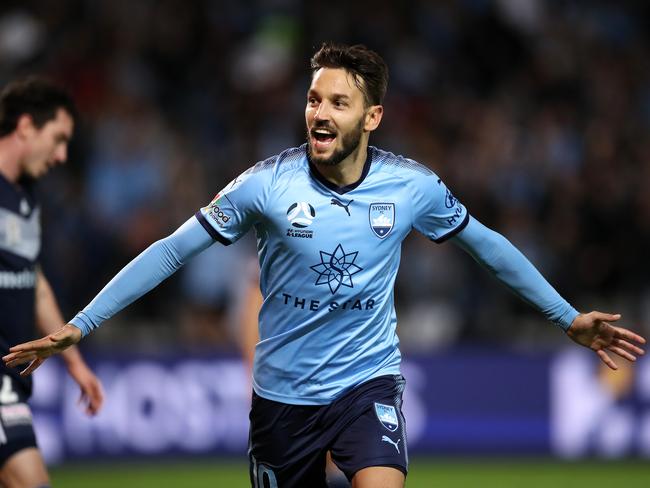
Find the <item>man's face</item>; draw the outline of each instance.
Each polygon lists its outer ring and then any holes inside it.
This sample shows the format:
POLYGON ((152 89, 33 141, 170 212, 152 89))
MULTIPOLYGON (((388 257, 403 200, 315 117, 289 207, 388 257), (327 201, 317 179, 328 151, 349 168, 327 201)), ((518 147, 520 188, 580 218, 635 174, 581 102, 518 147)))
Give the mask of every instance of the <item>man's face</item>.
POLYGON ((308 145, 311 160, 316 164, 331 165, 337 165, 357 149, 364 131, 365 123, 365 113, 363 92, 356 86, 352 75, 342 69, 322 68, 315 72, 307 96, 307 103, 305 113, 308 145))
POLYGON ((26 124, 24 134, 26 149, 22 164, 22 174, 34 178, 42 176, 52 167, 66 162, 67 158, 68 144, 72 136, 74 128, 74 121, 68 112, 63 109, 58 109, 55 118, 48 121, 40 128, 35 127, 30 119, 26 124))

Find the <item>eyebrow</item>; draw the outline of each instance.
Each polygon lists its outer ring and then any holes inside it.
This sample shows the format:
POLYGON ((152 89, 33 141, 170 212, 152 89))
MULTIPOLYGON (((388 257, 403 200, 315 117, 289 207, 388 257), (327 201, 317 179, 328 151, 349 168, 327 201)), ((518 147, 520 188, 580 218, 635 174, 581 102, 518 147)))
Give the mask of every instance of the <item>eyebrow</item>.
MULTIPOLYGON (((333 93, 330 98, 335 99, 339 99, 350 100, 351 98, 350 96, 345 94, 339 93, 333 93)), ((312 96, 316 94, 319 94, 319 92, 315 90, 310 88, 307 93, 307 97, 312 96)))

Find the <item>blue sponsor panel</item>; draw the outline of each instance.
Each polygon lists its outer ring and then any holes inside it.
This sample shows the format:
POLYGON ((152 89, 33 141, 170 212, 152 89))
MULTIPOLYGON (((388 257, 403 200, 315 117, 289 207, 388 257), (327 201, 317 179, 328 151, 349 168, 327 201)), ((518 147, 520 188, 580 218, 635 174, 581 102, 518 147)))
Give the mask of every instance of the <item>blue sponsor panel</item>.
POLYGON ((104 384, 106 403, 100 414, 93 418, 85 416, 77 403, 79 391, 75 383, 69 378, 60 362, 49 360, 37 371, 32 405, 35 425, 40 445, 49 463, 90 458, 134 458, 140 456, 189 456, 219 454, 228 455, 245 455, 248 431, 248 412, 250 404, 250 381, 247 369, 238 358, 217 358, 105 357, 89 361, 104 384))
POLYGON ((444 455, 465 454, 544 454, 550 452, 550 443, 548 370, 549 360, 547 356, 525 356, 494 350, 456 350, 430 357, 411 358, 402 366, 407 382, 404 405, 410 449, 414 452, 424 452, 444 455))
MULTIPOLYGON (((90 458, 132 458, 142 456, 184 456, 245 455, 248 432, 248 413, 250 402, 250 377, 246 368, 237 357, 111 356, 94 358, 91 362, 104 384, 107 402, 103 411, 96 418, 87 418, 77 405, 78 389, 59 362, 49 360, 37 372, 35 392, 32 403, 39 441, 49 463, 90 458)), ((424 357, 407 357, 402 367, 407 381, 404 404, 410 452, 414 454, 542 454, 551 452, 549 377, 551 358, 546 356, 531 357, 486 350, 457 350, 424 357)), ((391 405, 374 404, 373 408, 380 421, 390 430, 398 427, 398 416, 391 405)))
POLYGON ((585 350, 573 348, 555 356, 550 369, 551 407, 551 428, 552 450, 556 455, 567 458, 600 457, 615 459, 629 457, 650 458, 650 358, 643 357, 633 364, 619 358, 615 359, 619 367, 618 371, 613 371, 603 365, 596 356, 585 350))

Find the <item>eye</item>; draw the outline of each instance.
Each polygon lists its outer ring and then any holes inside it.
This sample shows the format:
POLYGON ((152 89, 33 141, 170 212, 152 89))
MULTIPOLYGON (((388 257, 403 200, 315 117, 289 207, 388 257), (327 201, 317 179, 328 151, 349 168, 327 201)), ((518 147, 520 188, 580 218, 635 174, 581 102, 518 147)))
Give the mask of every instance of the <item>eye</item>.
POLYGON ((313 106, 317 105, 318 103, 318 101, 313 97, 308 97, 308 105, 313 106))

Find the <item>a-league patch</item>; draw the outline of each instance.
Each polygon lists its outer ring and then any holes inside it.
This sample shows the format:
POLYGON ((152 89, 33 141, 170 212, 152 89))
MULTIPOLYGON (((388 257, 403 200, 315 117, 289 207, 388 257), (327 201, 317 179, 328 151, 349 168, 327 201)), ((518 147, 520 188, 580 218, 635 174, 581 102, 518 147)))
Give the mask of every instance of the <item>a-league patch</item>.
POLYGON ((374 234, 381 239, 385 238, 391 231, 394 225, 395 219, 395 203, 371 203, 369 209, 369 220, 371 228, 374 234))
POLYGON ((374 404, 377 417, 381 424, 387 429, 392 432, 396 431, 399 425, 398 418, 395 407, 391 405, 380 404, 375 402, 374 404))

